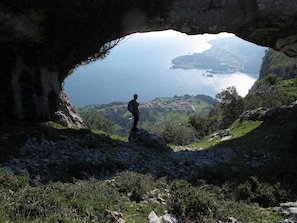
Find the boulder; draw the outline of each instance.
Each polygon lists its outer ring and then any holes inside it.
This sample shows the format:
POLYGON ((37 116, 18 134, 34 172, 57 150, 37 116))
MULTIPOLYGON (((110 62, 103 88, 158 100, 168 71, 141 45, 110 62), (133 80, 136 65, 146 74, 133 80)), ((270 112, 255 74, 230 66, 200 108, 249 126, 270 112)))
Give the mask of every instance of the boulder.
POLYGON ((161 219, 159 219, 159 218, 155 212, 153 211, 151 211, 148 217, 149 221, 149 223, 163 223, 161 219))
POLYGON ((146 130, 142 129, 140 129, 136 132, 135 132, 131 130, 129 134, 129 142, 134 143, 139 143, 143 144, 144 143, 150 146, 150 147, 167 149, 168 148, 165 141, 163 137, 157 135, 151 134, 146 130))
POLYGON ((166 214, 162 216, 158 217, 158 215, 153 211, 151 211, 148 217, 149 219, 149 223, 177 223, 178 221, 175 217, 169 214, 166 214))
POLYGON ((286 105, 278 107, 270 108, 271 109, 261 107, 256 109, 250 110, 248 110, 244 112, 240 115, 240 120, 251 120, 255 121, 257 120, 261 121, 270 120, 274 120, 276 119, 282 122, 288 121, 295 112, 296 114, 297 107, 297 103, 296 101, 291 104, 292 105, 286 106, 286 105))
POLYGON ((295 202, 291 202, 281 203, 280 206, 280 212, 284 215, 290 217, 278 223, 297 223, 297 201, 295 202))

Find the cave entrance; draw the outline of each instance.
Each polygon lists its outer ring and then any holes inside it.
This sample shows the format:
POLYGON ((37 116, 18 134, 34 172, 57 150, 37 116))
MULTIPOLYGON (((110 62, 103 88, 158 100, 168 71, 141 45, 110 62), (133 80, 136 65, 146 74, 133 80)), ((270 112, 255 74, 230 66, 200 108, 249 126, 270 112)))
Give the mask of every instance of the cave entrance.
MULTIPOLYGON (((228 33, 196 35, 191 36, 171 30, 165 31, 133 34, 126 37, 115 47, 111 50, 109 54, 105 59, 96 61, 90 64, 78 67, 65 81, 65 90, 73 104, 78 107, 93 104, 102 104, 114 102, 124 102, 129 100, 134 93, 139 93, 139 102, 144 102, 152 100, 157 97, 172 97, 175 95, 181 96, 186 94, 193 95, 202 94, 209 95, 213 97, 224 89, 230 86, 235 86, 240 95, 244 96, 248 91, 258 77, 258 73, 238 72, 223 74, 209 73, 210 69, 185 69, 183 68, 173 69, 172 60, 177 57, 186 55, 189 56, 204 52, 212 47, 219 47, 213 42, 207 41, 221 40, 230 38, 226 53, 222 53, 223 57, 233 54, 240 60, 241 55, 235 55, 240 41, 245 42, 253 46, 255 51, 259 54, 261 59, 264 56, 265 48, 242 40, 232 34, 228 33), (233 44, 237 44, 237 46, 229 47, 233 44)), ((249 46, 246 43, 241 50, 249 50, 249 46)), ((262 61, 259 61, 258 70, 262 61)))

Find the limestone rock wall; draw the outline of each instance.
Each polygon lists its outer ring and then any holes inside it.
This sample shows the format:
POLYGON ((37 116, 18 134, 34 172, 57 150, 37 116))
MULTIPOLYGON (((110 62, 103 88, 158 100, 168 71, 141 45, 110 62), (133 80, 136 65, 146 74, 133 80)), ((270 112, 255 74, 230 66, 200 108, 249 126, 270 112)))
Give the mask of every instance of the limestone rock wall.
POLYGON ((58 71, 54 69, 50 70, 47 66, 39 66, 38 59, 35 55, 30 55, 30 51, 23 50, 17 51, 8 51, 0 46, 0 49, 2 53, 0 60, 1 75, 0 88, 0 97, 1 117, 16 118, 20 120, 24 120, 37 121, 46 120, 51 118, 51 113, 55 111, 57 97, 62 89, 58 71))
POLYGON ((272 73, 276 74, 280 77, 285 80, 294 78, 296 76, 297 72, 297 58, 295 57, 288 57, 285 55, 279 52, 272 50, 268 50, 263 58, 262 66, 261 67, 260 72, 259 79, 266 77, 267 75, 272 73))

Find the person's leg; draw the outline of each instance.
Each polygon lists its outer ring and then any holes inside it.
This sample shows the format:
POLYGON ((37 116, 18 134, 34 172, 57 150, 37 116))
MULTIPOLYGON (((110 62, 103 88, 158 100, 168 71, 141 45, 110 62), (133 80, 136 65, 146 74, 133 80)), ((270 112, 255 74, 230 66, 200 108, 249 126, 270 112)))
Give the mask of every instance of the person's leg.
POLYGON ((133 115, 134 117, 133 128, 132 129, 133 131, 137 131, 138 119, 139 119, 138 115, 133 115))

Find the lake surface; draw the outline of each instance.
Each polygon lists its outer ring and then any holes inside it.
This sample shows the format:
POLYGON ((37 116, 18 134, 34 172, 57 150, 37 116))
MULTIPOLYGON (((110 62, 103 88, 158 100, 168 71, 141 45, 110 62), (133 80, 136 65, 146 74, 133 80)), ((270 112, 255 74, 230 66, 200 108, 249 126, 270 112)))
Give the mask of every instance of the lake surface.
POLYGON ((176 57, 182 55, 196 53, 209 49, 211 45, 207 43, 208 40, 230 36, 231 34, 224 33, 217 35, 204 34, 204 35, 189 36, 173 31, 165 31, 142 34, 134 34, 125 38, 119 45, 114 48, 106 58, 78 68, 65 81, 64 88, 70 99, 75 106, 81 106, 93 104, 104 104, 119 101, 124 102, 130 100, 134 93, 138 93, 140 102, 146 102, 158 97, 172 97, 176 95, 180 96, 186 94, 193 95, 202 94, 209 95, 213 97, 224 89, 234 85, 241 96, 245 96, 259 75, 238 72, 231 74, 213 74, 213 77, 207 77, 207 70, 196 70, 171 69, 171 60, 176 57))

